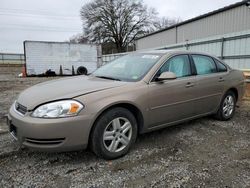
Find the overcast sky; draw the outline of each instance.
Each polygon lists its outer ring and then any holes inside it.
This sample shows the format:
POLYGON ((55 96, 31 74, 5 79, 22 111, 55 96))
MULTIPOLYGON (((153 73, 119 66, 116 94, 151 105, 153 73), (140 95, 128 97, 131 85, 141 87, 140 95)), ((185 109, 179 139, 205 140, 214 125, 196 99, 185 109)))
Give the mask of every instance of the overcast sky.
MULTIPOLYGON (((92 0, 0 0, 0 52, 11 53, 23 53, 23 41, 26 40, 53 41, 67 41, 71 36, 82 32, 82 25, 79 14, 80 9, 82 5, 92 0)), ((154 7, 159 12, 159 16, 163 16, 173 18, 178 18, 185 20, 234 3, 240 0, 143 0, 150 7, 154 7)))

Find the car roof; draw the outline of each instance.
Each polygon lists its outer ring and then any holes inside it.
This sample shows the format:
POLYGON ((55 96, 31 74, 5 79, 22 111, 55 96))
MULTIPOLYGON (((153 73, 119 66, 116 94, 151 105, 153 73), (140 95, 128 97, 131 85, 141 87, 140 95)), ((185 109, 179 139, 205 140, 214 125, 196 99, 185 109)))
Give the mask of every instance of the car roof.
POLYGON ((206 53, 200 52, 196 52, 185 50, 171 50, 159 49, 157 50, 145 50, 137 51, 134 53, 149 54, 154 54, 165 55, 169 54, 167 55, 178 54, 196 54, 205 55, 213 57, 214 56, 206 53))
MULTIPOLYGON (((163 54, 161 55, 172 53, 180 52, 182 51, 174 50, 167 50, 162 49, 158 50, 143 50, 137 51, 137 53, 150 54, 163 54)), ((182 52, 184 52, 183 50, 182 52)))

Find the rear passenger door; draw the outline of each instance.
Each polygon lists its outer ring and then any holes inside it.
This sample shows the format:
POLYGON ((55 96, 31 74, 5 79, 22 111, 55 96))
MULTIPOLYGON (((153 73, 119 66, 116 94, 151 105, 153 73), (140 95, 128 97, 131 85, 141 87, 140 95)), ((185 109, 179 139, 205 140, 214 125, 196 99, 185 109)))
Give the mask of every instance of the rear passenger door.
POLYGON ((195 113, 198 115, 214 112, 218 107, 220 103, 221 97, 223 93, 224 89, 224 79, 225 73, 221 72, 219 72, 216 64, 213 58, 209 56, 204 55, 200 55, 194 54, 196 55, 191 55, 196 71, 197 74, 196 79, 196 91, 199 95, 195 102, 195 113))

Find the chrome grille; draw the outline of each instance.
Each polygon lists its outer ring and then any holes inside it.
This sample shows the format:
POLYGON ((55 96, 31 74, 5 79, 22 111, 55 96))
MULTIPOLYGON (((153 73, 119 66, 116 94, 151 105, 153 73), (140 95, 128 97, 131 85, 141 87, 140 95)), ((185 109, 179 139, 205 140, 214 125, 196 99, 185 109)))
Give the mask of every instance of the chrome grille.
POLYGON ((22 105, 17 102, 16 101, 15 106, 16 111, 20 112, 21 114, 25 115, 27 111, 27 107, 26 107, 22 105))

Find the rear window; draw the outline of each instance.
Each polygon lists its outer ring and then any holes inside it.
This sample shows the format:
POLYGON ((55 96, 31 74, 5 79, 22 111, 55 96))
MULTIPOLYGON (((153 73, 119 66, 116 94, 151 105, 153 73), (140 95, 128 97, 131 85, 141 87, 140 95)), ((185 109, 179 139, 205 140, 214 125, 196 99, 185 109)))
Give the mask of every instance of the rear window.
POLYGON ((215 63, 212 58, 207 56, 201 55, 192 55, 193 60, 196 68, 197 75, 202 75, 209 74, 217 72, 215 63))

